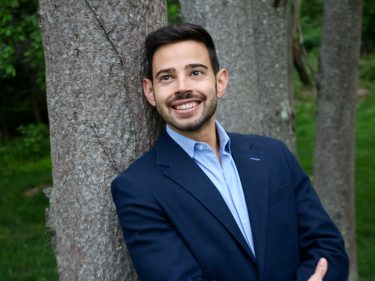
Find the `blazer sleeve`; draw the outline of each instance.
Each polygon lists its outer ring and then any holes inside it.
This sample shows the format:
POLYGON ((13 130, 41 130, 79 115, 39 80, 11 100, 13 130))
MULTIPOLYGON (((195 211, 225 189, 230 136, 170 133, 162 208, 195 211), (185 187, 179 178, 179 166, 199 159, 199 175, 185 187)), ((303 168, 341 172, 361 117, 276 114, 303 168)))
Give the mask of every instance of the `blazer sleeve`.
POLYGON ((346 281, 348 277, 349 260, 345 250, 343 238, 334 223, 324 209, 307 176, 293 155, 283 143, 283 148, 290 171, 291 183, 294 188, 296 202, 296 206, 301 262, 296 273, 296 279, 299 281, 306 281, 314 272, 317 262, 321 257, 325 257, 328 261, 328 271, 324 279, 326 281, 346 281))
POLYGON ((118 216, 123 232, 126 245, 140 279, 143 281, 176 281, 180 280, 195 281, 209 281, 202 278, 202 274, 201 269, 188 249, 174 229, 158 204, 149 192, 131 178, 122 176, 115 179, 112 183, 112 193, 118 216))

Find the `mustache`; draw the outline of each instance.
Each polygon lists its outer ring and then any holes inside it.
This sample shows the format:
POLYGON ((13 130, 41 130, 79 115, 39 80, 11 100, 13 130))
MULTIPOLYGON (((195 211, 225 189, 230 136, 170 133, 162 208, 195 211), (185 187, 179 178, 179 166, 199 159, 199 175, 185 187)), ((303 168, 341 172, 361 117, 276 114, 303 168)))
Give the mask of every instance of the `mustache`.
POLYGON ((175 96, 173 100, 177 101, 179 100, 190 99, 198 96, 196 95, 194 95, 192 91, 186 91, 188 92, 180 93, 176 95, 175 96))
POLYGON ((173 97, 172 96, 170 102, 178 101, 188 99, 195 99, 193 98, 199 99, 203 99, 204 97, 203 95, 195 93, 192 91, 187 91, 183 92, 180 92, 176 93, 173 97))

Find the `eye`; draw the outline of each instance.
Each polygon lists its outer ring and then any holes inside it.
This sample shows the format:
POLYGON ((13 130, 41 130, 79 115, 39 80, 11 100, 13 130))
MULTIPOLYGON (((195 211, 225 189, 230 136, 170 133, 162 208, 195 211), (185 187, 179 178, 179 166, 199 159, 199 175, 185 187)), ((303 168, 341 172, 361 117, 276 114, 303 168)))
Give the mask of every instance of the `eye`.
POLYGON ((160 77, 160 80, 163 81, 168 81, 172 79, 172 76, 170 75, 164 75, 160 77))
POLYGON ((199 70, 194 70, 194 72, 193 70, 191 74, 194 78, 195 77, 199 76, 203 74, 203 72, 199 70))

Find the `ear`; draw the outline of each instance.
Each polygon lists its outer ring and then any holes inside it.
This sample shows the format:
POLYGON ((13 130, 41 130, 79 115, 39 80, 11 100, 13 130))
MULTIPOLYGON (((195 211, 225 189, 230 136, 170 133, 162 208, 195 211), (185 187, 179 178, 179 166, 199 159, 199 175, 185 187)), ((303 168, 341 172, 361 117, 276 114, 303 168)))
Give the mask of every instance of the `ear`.
POLYGON ((155 106, 156 105, 155 98, 154 94, 152 81, 150 79, 144 78, 143 81, 143 90, 146 97, 149 103, 153 106, 155 106))
POLYGON ((217 95, 220 99, 221 98, 224 96, 229 80, 229 74, 227 70, 227 69, 222 68, 224 69, 220 69, 216 75, 216 79, 217 95))

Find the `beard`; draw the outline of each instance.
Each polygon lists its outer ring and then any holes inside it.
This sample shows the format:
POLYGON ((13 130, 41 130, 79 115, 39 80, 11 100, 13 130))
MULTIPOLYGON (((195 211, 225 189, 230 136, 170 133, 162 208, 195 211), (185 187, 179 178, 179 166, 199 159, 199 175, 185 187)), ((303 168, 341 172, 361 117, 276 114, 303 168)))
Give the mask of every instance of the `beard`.
MULTIPOLYGON (((203 111, 200 116, 194 118, 194 120, 181 120, 174 117, 172 113, 172 109, 169 107, 162 106, 158 104, 156 106, 157 110, 163 119, 166 123, 180 131, 185 132, 192 132, 198 130, 208 123, 216 111, 218 100, 216 94, 211 100, 205 99, 200 102, 204 105, 203 111)), ((173 99, 173 101, 187 99, 195 96, 191 93, 187 93, 177 97, 173 99)))

